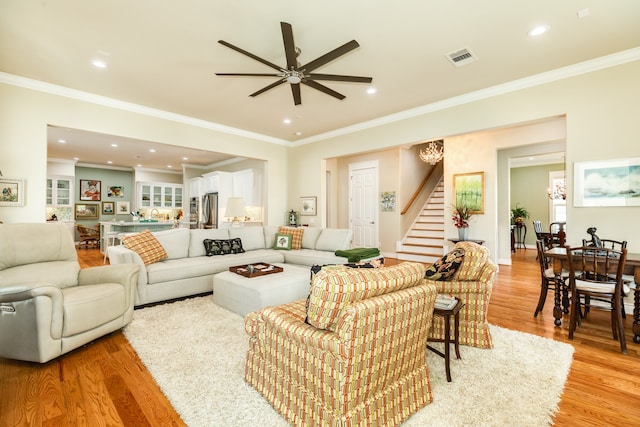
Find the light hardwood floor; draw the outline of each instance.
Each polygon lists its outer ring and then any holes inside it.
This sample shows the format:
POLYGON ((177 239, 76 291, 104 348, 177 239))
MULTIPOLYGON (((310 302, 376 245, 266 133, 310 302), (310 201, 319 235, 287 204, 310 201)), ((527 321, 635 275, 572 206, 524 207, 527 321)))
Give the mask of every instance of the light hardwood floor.
MULTIPOLYGON (((75 426, 79 425, 142 426, 180 426, 184 424, 159 389, 121 332, 115 332, 46 364, 39 364, 0 359, 0 426, 75 426)), ((555 421, 556 426, 640 426, 640 345, 633 343, 630 331, 632 316, 627 315, 626 324, 629 355, 620 355, 618 342, 611 338, 608 313, 594 311, 576 334, 573 344, 576 349, 572 366, 555 421)), ((535 319, 533 315, 539 293, 539 272, 534 250, 520 250, 513 255, 513 266, 501 265, 490 303, 489 319, 492 324, 569 343, 566 320, 560 328, 554 326, 552 312, 553 298, 550 292, 543 312, 535 319)), ((81 267, 102 265, 102 257, 97 250, 79 250, 81 267)))

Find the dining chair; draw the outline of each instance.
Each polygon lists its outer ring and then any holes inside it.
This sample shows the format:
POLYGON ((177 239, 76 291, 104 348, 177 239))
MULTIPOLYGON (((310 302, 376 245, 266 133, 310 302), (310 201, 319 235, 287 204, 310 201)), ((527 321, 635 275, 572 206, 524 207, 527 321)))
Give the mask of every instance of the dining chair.
POLYGON ((544 253, 547 248, 548 243, 544 242, 549 238, 544 238, 536 240, 537 254, 539 262, 541 275, 541 285, 538 303, 534 313, 535 318, 543 310, 548 292, 550 290, 555 290, 557 286, 564 292, 566 289, 566 279, 568 278, 569 274, 568 270, 562 270, 560 281, 555 274, 552 267, 549 262, 549 258, 544 255, 544 253))
POLYGON ((622 311, 622 296, 624 292, 629 292, 629 288, 623 282, 622 275, 627 255, 627 249, 616 250, 609 248, 600 248, 596 249, 588 246, 574 247, 566 246, 569 269, 569 284, 571 295, 570 322, 569 327, 569 339, 573 340, 576 328, 587 315, 590 308, 602 309, 611 311, 611 327, 614 340, 619 340, 622 354, 627 354, 622 311), (581 307, 586 308, 582 317, 581 307))
POLYGON ((552 222, 549 227, 549 234, 553 237, 552 241, 552 245, 558 247, 564 247, 566 240, 566 229, 565 231, 566 223, 564 222, 552 222))

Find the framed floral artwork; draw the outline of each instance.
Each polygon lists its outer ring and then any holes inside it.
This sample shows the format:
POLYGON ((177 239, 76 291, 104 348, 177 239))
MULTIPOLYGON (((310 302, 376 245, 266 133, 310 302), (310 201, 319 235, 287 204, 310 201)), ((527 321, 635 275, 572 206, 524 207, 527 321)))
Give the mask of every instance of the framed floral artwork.
POLYGON ((95 180, 80 180, 80 195, 79 199, 82 201, 101 201, 101 181, 95 180))
POLYGON ((112 198, 124 198, 125 195, 123 186, 109 186, 108 189, 107 193, 107 197, 112 198))
POLYGON ((113 215, 115 212, 115 203, 110 201, 103 201, 102 204, 102 214, 105 215, 113 215))
POLYGON ((316 197, 301 197, 300 200, 301 200, 300 211, 299 215, 308 215, 312 216, 317 214, 316 211, 317 200, 316 197))

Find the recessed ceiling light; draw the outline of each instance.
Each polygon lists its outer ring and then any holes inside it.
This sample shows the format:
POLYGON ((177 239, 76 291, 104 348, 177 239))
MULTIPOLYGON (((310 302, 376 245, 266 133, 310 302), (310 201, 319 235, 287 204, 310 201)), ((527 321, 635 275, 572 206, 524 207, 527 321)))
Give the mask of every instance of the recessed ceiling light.
POLYGON ((378 91, 377 90, 375 87, 372 87, 368 88, 366 92, 369 94, 374 94, 378 91))
POLYGON ((79 157, 73 157, 73 160, 78 161, 79 159, 79 157))
POLYGON ((157 151, 154 149, 149 149, 149 152, 154 153, 157 151))
POLYGON ((539 36, 545 33, 549 30, 549 26, 545 25, 541 25, 535 27, 528 32, 528 35, 533 37, 538 36, 539 36))
POLYGON ((114 162, 110 161, 107 161, 108 164, 112 164, 114 162))
POLYGON ((294 135, 298 136, 302 136, 302 132, 298 131, 294 133, 296 134, 294 135))
POLYGON ((137 164, 136 167, 142 167, 142 164, 137 164))
POLYGON ((114 143, 113 144, 112 142, 111 147, 118 147, 118 144, 114 143))
POLYGON ((172 165, 167 165, 167 168, 172 168, 172 165))
POLYGON ((107 63, 101 60, 93 60, 92 63, 95 67, 104 69, 107 68, 107 63))
POLYGON ((66 143, 66 140, 62 139, 59 139, 58 142, 63 144, 66 143))
POLYGON ((188 159, 188 157, 183 157, 182 160, 187 161, 188 159))
POLYGON ((284 124, 289 124, 291 123, 291 119, 285 118, 283 121, 284 124))

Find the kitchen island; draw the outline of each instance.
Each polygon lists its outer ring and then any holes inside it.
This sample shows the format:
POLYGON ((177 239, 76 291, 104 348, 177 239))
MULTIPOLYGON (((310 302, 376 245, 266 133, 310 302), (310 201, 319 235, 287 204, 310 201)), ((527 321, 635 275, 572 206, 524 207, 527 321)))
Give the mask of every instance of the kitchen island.
POLYGON ((160 231, 170 229, 176 226, 176 222, 171 220, 160 220, 156 221, 100 221, 100 250, 103 254, 108 245, 113 243, 107 241, 109 233, 137 233, 145 230, 154 231, 160 231))

